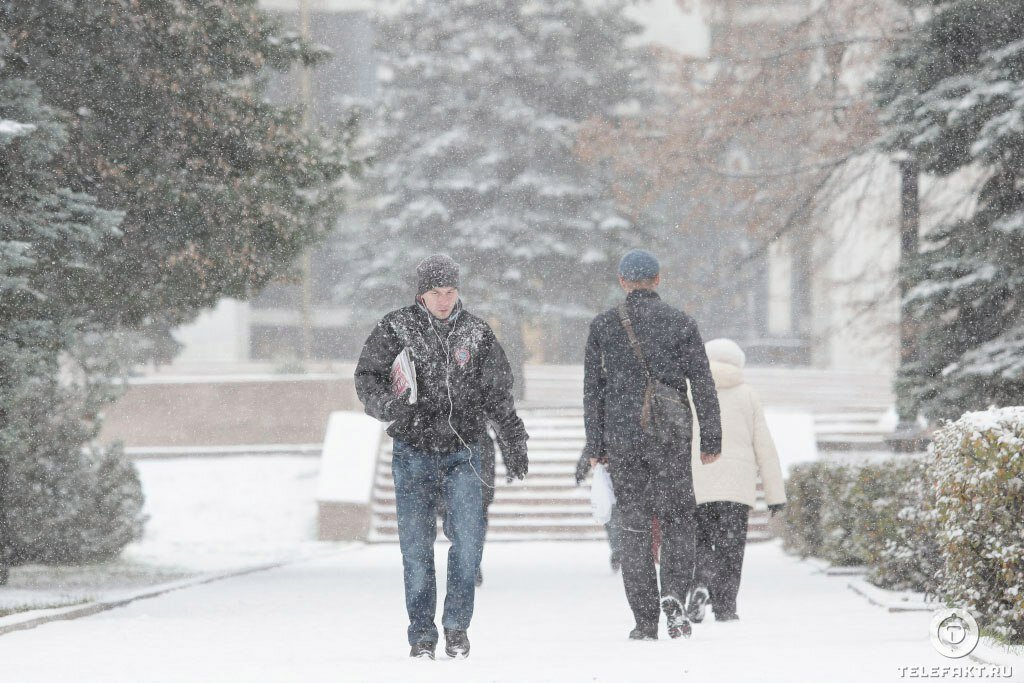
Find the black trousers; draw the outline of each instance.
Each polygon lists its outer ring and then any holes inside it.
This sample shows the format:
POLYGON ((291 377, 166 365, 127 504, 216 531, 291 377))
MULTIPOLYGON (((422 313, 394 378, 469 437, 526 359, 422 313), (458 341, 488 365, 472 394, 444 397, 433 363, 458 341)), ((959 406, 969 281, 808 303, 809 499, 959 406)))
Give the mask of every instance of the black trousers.
POLYGON ((610 520, 604 525, 608 538, 611 558, 621 562, 622 550, 622 528, 621 517, 617 505, 613 505, 612 507, 610 520))
POLYGON ((716 501, 697 505, 697 550, 696 569, 697 583, 707 586, 715 614, 735 613, 744 557, 750 506, 741 503, 726 501, 716 501))
POLYGON ((696 505, 694 496, 688 438, 684 444, 657 445, 646 440, 633 452, 611 452, 610 457, 610 471, 621 525, 622 575, 627 599, 637 624, 646 627, 659 622, 661 597, 672 596, 683 602, 693 580, 695 556, 696 505), (658 516, 661 534, 660 582, 652 551, 652 516, 658 516))

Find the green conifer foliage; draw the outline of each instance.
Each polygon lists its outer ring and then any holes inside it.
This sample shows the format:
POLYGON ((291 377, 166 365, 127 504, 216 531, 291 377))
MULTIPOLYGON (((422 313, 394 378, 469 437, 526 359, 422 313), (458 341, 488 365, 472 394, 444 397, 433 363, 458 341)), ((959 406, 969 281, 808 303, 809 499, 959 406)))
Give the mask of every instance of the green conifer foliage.
POLYGON ((285 31, 251 0, 154 1, 102 0, 86 3, 69 0, 40 0, 31 3, 7 2, 0 26, 20 36, 16 47, 26 63, 26 76, 36 82, 46 102, 66 114, 70 141, 60 160, 60 178, 70 189, 95 195, 101 206, 125 212, 120 238, 104 240, 101 251, 106 278, 89 295, 97 318, 114 325, 163 329, 188 321, 224 296, 247 298, 290 267, 299 253, 328 234, 341 207, 341 179, 352 167, 347 153, 350 128, 328 135, 303 129, 299 110, 272 105, 262 95, 268 71, 318 61, 326 54, 285 31))
POLYGON ((932 417, 957 417, 966 410, 1019 403, 1024 393, 1024 238, 1024 8, 1021 2, 960 0, 906 3, 929 6, 925 19, 891 56, 877 85, 887 131, 883 144, 887 150, 906 150, 918 161, 923 171, 943 176, 965 169, 981 171, 985 180, 977 197, 977 207, 969 218, 945 224, 928 235, 921 252, 903 274, 912 286, 904 303, 919 327, 918 358, 902 369, 897 383, 901 399, 917 405, 932 417))
POLYGON ((0 563, 91 560, 112 556, 140 533, 141 489, 135 470, 118 449, 95 449, 83 456, 82 448, 97 432, 96 414, 108 392, 106 382, 87 379, 96 373, 64 356, 90 325, 91 309, 75 292, 95 287, 103 278, 100 251, 104 239, 117 239, 121 214, 100 209, 93 197, 58 187, 54 161, 67 143, 67 135, 54 110, 42 104, 39 88, 21 76, 20 60, 12 53, 10 41, 0 33, 0 299, 0 563), (78 367, 80 379, 61 378, 62 359, 64 368, 78 367))
POLYGON ((623 252, 641 240, 632 221, 619 210, 607 175, 580 162, 575 149, 582 124, 593 117, 612 119, 639 108, 652 97, 642 51, 626 46, 640 28, 623 15, 621 2, 590 3, 579 0, 456 0, 445 3, 408 1, 381 15, 377 24, 381 66, 371 190, 375 204, 370 240, 354 235, 343 261, 353 266, 353 287, 346 290, 368 305, 370 316, 411 300, 415 265, 430 253, 447 252, 463 265, 462 296, 472 310, 503 320, 499 334, 515 358, 517 326, 541 314, 561 323, 587 320, 615 288, 615 265, 623 252))
POLYGON ((140 533, 142 497, 138 476, 119 448, 95 448, 101 417, 130 358, 118 341, 137 332, 160 337, 225 296, 246 298, 286 271, 297 255, 328 233, 341 206, 342 178, 356 167, 348 156, 352 127, 325 134, 304 128, 299 111, 270 105, 262 95, 267 72, 324 58, 323 52, 287 34, 250 0, 34 0, 0 0, 0 550, 0 563, 90 561, 112 556, 140 533))

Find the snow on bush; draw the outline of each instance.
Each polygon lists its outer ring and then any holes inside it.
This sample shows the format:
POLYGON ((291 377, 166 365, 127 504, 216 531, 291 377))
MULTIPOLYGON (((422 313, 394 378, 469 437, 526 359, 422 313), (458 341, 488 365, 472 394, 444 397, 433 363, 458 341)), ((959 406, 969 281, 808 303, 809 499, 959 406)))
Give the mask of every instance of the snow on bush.
POLYGON ((823 462, 814 462, 795 465, 786 484, 787 504, 785 509, 783 539, 784 547, 789 551, 802 557, 820 556, 822 547, 821 510, 825 497, 824 492, 829 485, 835 468, 823 462))
POLYGON ((870 567, 870 579, 880 586, 897 589, 934 590, 933 581, 938 552, 935 530, 927 528, 927 513, 923 511, 922 479, 924 464, 920 459, 902 456, 888 461, 842 466, 821 462, 795 467, 786 488, 790 499, 787 506, 784 542, 788 550, 804 556, 821 557, 836 565, 865 565, 870 567))
POLYGON ((937 515, 927 478, 927 465, 925 459, 908 457, 901 461, 894 461, 895 473, 899 480, 896 495, 891 500, 890 516, 886 521, 892 526, 879 536, 882 544, 871 564, 868 577, 871 582, 882 587, 895 590, 910 590, 932 594, 936 594, 938 577, 942 566, 942 557, 938 539, 937 515))
POLYGON ((1014 644, 1024 642, 1024 406, 969 413, 937 430, 926 458, 904 457, 856 466, 837 466, 822 462, 795 467, 786 488, 790 496, 786 517, 785 547, 794 553, 822 557, 837 565, 868 564, 870 581, 887 588, 915 590, 938 595, 946 604, 974 611, 984 628, 1014 644))
POLYGON ((822 508, 821 523, 823 531, 822 556, 836 565, 870 565, 884 544, 881 535, 892 530, 893 500, 896 492, 895 479, 888 474, 889 466, 871 464, 859 467, 845 466, 837 469, 836 482, 828 499, 829 503, 822 508))
POLYGON ((1024 642, 1024 407, 1012 407, 964 414, 959 420, 946 424, 936 432, 929 452, 928 481, 934 488, 936 516, 944 561, 939 592, 946 603, 971 610, 978 615, 981 626, 1015 643, 1024 642))

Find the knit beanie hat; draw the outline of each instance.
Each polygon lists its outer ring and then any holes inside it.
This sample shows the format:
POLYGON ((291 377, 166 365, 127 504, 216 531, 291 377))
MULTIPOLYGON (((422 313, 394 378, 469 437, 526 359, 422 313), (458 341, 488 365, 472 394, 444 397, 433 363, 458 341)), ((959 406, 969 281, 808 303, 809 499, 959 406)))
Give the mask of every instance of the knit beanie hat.
POLYGON ((648 251, 636 249, 629 252, 621 259, 618 269, 618 274, 625 280, 631 282, 637 282, 652 279, 660 273, 660 265, 656 257, 648 251))
POLYGON ((440 287, 448 287, 459 288, 459 265, 450 257, 444 254, 435 254, 424 259, 417 267, 417 295, 421 295, 432 289, 440 287))

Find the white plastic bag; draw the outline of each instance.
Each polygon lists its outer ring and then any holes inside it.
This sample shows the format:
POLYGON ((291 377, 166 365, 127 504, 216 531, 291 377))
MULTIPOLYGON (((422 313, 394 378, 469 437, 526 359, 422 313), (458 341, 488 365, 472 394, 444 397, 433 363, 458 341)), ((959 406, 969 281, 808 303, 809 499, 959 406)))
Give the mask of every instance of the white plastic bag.
POLYGON ((612 508, 616 501, 611 479, 606 467, 602 464, 598 463, 594 468, 591 486, 591 507, 594 520, 599 524, 606 524, 611 518, 612 508))

